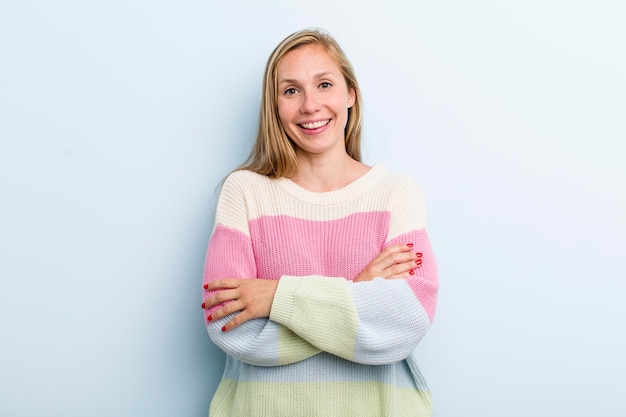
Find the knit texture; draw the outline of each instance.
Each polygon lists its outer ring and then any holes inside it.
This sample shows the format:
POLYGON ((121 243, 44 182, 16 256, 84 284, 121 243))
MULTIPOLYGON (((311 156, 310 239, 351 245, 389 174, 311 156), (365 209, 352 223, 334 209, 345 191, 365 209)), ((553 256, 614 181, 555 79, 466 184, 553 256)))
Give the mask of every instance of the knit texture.
POLYGON ((430 393, 416 365, 415 348, 430 327, 435 311, 438 282, 435 260, 425 229, 425 207, 421 190, 410 177, 391 172, 379 163, 356 181, 339 190, 321 193, 307 191, 285 178, 273 179, 247 171, 236 171, 225 180, 217 206, 215 226, 210 240, 205 264, 204 283, 221 278, 262 278, 279 280, 269 318, 251 320, 231 331, 222 332, 221 327, 234 316, 206 324, 210 337, 227 355, 226 367, 208 414, 213 417, 380 416, 431 416, 430 393), (400 243, 414 243, 414 251, 423 253, 423 264, 408 279, 383 279, 354 283, 353 279, 386 247, 400 243))

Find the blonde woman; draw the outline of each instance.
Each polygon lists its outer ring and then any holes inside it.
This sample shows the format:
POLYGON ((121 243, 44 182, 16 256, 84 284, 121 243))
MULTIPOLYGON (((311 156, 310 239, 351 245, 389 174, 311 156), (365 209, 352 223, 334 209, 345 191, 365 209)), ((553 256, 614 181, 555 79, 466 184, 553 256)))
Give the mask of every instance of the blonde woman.
POLYGON ((431 416, 430 393, 417 367, 415 348, 431 325, 435 310, 438 282, 436 265, 425 227, 425 208, 421 190, 410 177, 393 173, 380 163, 369 167, 360 161, 361 95, 352 66, 335 40, 322 30, 302 30, 284 39, 269 57, 264 76, 259 127, 256 142, 246 163, 228 176, 223 185, 217 206, 215 226, 208 247, 203 280, 203 304, 208 332, 213 342, 227 353, 225 372, 210 406, 209 416, 267 417, 322 416, 431 416))

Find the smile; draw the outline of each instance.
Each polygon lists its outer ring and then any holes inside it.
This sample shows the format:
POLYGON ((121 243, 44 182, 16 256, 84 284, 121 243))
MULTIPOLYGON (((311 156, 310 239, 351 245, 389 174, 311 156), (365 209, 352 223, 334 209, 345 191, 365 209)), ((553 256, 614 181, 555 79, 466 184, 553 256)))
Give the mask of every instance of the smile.
POLYGON ((298 125, 306 129, 316 129, 326 125, 330 122, 330 119, 326 120, 320 121, 318 121, 310 123, 305 123, 298 125))

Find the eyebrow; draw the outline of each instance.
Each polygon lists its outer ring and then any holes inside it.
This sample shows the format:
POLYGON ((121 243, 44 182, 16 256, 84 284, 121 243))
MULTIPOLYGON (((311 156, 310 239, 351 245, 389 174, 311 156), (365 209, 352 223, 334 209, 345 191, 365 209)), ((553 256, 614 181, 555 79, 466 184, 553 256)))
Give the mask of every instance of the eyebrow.
MULTIPOLYGON (((334 77, 334 73, 331 71, 324 71, 314 75, 315 80, 316 79, 323 78, 329 75, 333 75, 334 77)), ((285 83, 289 83, 289 84, 293 83, 297 83, 297 80, 288 78, 284 78, 279 80, 279 84, 285 83)))

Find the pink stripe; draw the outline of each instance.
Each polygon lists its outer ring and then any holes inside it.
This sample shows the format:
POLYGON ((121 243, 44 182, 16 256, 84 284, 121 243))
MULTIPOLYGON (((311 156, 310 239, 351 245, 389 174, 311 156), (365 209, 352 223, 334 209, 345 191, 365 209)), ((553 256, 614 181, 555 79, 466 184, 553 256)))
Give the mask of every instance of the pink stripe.
POLYGON ((223 278, 256 278, 257 276, 254 255, 250 246, 250 241, 248 237, 238 230, 234 229, 218 224, 211 238, 207 251, 204 276, 204 280, 208 281, 223 278))
POLYGON ((436 296, 438 285, 438 273, 432 249, 425 230, 412 231, 386 242, 390 216, 388 212, 356 213, 345 218, 332 221, 313 221, 284 216, 266 216, 250 221, 250 231, 252 238, 252 248, 249 237, 237 230, 218 224, 210 242, 205 267, 204 282, 226 277, 279 279, 282 275, 302 276, 315 275, 353 279, 387 246, 403 243, 414 243, 414 251, 423 253, 423 266, 417 269, 415 274, 406 280, 432 321, 436 305, 436 296))
POLYGON ((278 278, 282 275, 304 276, 309 275, 319 275, 333 277, 343 277, 350 280, 354 279, 372 259, 380 253, 384 246, 389 225, 389 212, 369 212, 367 213, 357 213, 341 219, 330 221, 312 221, 286 216, 266 216, 250 221, 250 231, 257 263, 259 277, 278 278))

